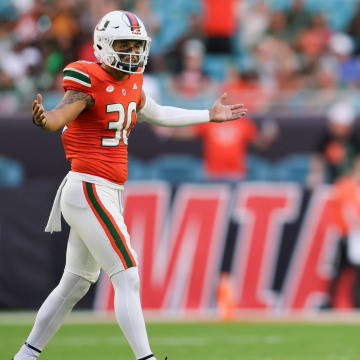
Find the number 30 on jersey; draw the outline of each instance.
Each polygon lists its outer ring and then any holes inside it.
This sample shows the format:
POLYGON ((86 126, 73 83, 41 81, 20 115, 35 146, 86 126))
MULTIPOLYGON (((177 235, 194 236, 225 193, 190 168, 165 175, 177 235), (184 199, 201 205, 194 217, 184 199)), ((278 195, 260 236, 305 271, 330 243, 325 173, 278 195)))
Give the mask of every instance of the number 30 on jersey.
POLYGON ((106 105, 106 113, 118 113, 118 120, 114 121, 109 121, 108 126, 108 130, 116 130, 114 137, 102 137, 102 146, 110 147, 113 146, 118 146, 121 140, 122 140, 125 145, 128 145, 128 135, 127 133, 131 124, 133 112, 136 112, 136 102, 130 102, 126 112, 123 103, 115 103, 106 105))

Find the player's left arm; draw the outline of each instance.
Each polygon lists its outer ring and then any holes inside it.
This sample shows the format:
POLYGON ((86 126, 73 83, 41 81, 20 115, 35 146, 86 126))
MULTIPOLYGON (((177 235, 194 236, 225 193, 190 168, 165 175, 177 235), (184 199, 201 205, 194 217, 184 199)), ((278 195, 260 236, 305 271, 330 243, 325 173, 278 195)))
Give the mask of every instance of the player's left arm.
POLYGON ((181 108, 168 106, 162 106, 158 104, 150 97, 142 91, 142 98, 137 110, 141 119, 152 124, 168 127, 174 127, 199 124, 210 122, 221 122, 234 120, 246 115, 247 111, 242 104, 227 105, 223 103, 228 95, 225 93, 217 99, 209 110, 189 110, 181 108))

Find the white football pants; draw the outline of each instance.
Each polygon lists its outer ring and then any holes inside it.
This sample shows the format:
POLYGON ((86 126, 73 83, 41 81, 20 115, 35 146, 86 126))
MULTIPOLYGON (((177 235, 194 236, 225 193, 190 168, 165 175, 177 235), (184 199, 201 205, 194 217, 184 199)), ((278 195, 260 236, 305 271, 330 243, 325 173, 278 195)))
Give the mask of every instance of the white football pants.
POLYGON ((95 184, 78 179, 68 178, 66 183, 62 190, 60 203, 63 216, 71 228, 67 247, 65 271, 60 283, 52 292, 41 307, 34 325, 27 342, 15 356, 15 360, 35 359, 60 327, 66 316, 74 306, 86 293, 91 283, 97 281, 101 267, 110 276, 115 292, 115 298, 114 302, 116 318, 137 359, 155 359, 152 355, 148 340, 140 301, 139 288, 140 284, 137 265, 137 256, 130 244, 130 238, 123 217, 123 207, 121 202, 122 190, 105 185, 95 184), (30 350, 33 346, 36 351, 30 350))

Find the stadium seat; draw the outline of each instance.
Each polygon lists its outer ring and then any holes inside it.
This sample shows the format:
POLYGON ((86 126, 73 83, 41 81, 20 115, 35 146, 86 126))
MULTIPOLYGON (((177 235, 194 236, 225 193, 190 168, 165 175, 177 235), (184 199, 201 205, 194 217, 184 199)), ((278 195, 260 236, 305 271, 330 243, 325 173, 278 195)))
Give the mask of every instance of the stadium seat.
POLYGON ((15 160, 10 159, 0 155, 0 186, 7 186, 14 187, 18 186, 22 184, 24 180, 24 171, 23 167, 21 163, 15 160))
POLYGON ((270 0, 270 6, 275 10, 284 10, 290 7, 291 3, 291 1, 285 0, 270 0))
POLYGON ((307 9, 311 12, 321 12, 328 20, 330 26, 334 29, 338 31, 345 30, 346 26, 355 12, 355 8, 358 0, 349 0, 345 1, 341 0, 334 0, 330 1, 326 0, 305 0, 304 2, 307 9))
POLYGON ((248 162, 248 171, 247 180, 252 181, 293 181, 301 184, 305 183, 306 178, 309 170, 310 162, 310 154, 294 154, 296 155, 291 155, 283 159, 276 162, 270 162, 255 155, 249 155, 248 162))
MULTIPOLYGON (((345 29, 348 23, 355 12, 355 9, 357 4, 357 0, 330 0, 304 0, 304 3, 307 10, 313 13, 321 12, 326 17, 329 22, 330 26, 337 31, 341 31, 345 29)), ((286 10, 290 8, 292 2, 287 0, 269 0, 270 5, 273 10, 277 10, 282 11, 286 10)))
POLYGON ((173 46, 176 42, 186 31, 188 27, 188 18, 191 13, 197 13, 201 12, 201 2, 198 0, 174 0, 170 1, 164 0, 152 0, 152 7, 157 15, 158 14, 161 20, 162 24, 160 31, 153 39, 152 52, 155 53, 160 53, 166 51, 168 47, 173 46))
POLYGON ((283 160, 279 162, 278 167, 282 169, 287 175, 286 181, 292 181, 304 184, 309 171, 310 164, 310 160, 311 154, 296 154, 288 156, 283 160))
POLYGON ((216 81, 220 82, 224 80, 226 76, 226 70, 229 66, 230 62, 230 57, 226 55, 206 55, 205 59, 204 60, 204 70, 206 74, 207 74, 216 81))
POLYGON ((152 161, 148 168, 148 173, 152 179, 158 179, 166 181, 175 184, 182 182, 200 182, 205 180, 205 175, 204 173, 202 160, 195 157, 191 155, 164 155, 152 161))
POLYGON ((263 159, 258 156, 252 154, 248 156, 247 163, 247 175, 246 180, 253 181, 271 181, 272 178, 271 173, 272 175, 272 170, 269 162, 263 159))
POLYGON ((147 171, 147 167, 144 162, 134 157, 129 155, 128 160, 128 181, 138 181, 146 179, 150 178, 149 177, 149 175, 147 171))

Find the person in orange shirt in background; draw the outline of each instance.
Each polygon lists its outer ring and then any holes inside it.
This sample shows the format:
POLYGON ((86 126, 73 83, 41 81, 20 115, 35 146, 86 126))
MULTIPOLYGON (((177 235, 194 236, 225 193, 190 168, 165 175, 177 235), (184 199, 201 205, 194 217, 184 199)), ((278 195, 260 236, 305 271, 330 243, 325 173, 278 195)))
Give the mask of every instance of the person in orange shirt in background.
MULTIPOLYGON (((337 246, 333 267, 333 275, 328 290, 328 300, 321 305, 321 309, 333 309, 336 290, 340 277, 345 266, 349 264, 358 268, 360 263, 349 258, 354 254, 353 246, 355 243, 350 239, 354 239, 354 219, 360 215, 360 201, 357 197, 359 192, 360 146, 360 142, 355 127, 356 114, 352 105, 346 102, 337 102, 329 109, 327 126, 312 158, 310 169, 307 180, 307 186, 314 190, 323 183, 333 184, 333 190, 332 197, 334 200, 334 212, 335 220, 341 232, 342 237, 337 246), (349 215, 351 215, 351 221, 349 222, 349 215)), ((355 294, 360 287, 360 279, 358 273, 357 278, 353 293, 354 305, 360 307, 360 294, 355 294)))
POLYGON ((231 40, 236 31, 237 23, 235 7, 236 5, 236 0, 202 0, 204 10, 203 25, 203 30, 206 40, 206 45, 207 53, 216 54, 232 54, 232 47, 231 40))
POLYGON ((225 123, 220 126, 210 124, 210 126, 202 125, 193 126, 192 131, 194 136, 201 136, 203 139, 203 150, 204 168, 209 179, 214 180, 241 180, 246 177, 247 169, 247 156, 249 146, 253 145, 259 149, 264 149, 270 146, 275 140, 278 135, 278 129, 276 123, 269 121, 264 122, 262 126, 258 127, 250 117, 245 117, 235 123, 225 123))
MULTIPOLYGON (((206 126, 206 124, 202 124, 192 127, 193 135, 202 137, 203 141, 203 151, 204 165, 207 176, 211 179, 228 180, 240 180, 245 178, 247 173, 247 156, 249 146, 255 146, 258 150, 263 150, 269 147, 276 139, 278 135, 278 127, 276 122, 267 119, 259 126, 248 116, 243 118, 235 124, 225 123, 224 126, 206 126)), ((228 76, 226 81, 222 84, 221 93, 228 93, 227 102, 240 101, 246 102, 249 113, 255 113, 261 110, 261 106, 265 104, 267 97, 265 92, 259 83, 256 71, 241 72, 235 67, 230 67, 228 71, 228 76), (261 101, 256 101, 256 99, 261 99, 261 101)))
POLYGON ((203 137, 203 154, 205 171, 209 179, 230 180, 240 180, 245 178, 247 169, 246 162, 248 147, 252 144, 260 148, 269 146, 275 137, 275 132, 268 132, 259 130, 257 126, 252 119, 247 117, 234 124, 227 123, 220 126, 205 126, 199 125, 193 127, 193 135, 203 137))
POLYGON ((360 308, 360 173, 354 170, 347 175, 338 180, 334 185, 332 194, 334 214, 334 219, 342 236, 341 240, 344 245, 342 248, 345 253, 342 257, 338 254, 335 265, 335 275, 330 285, 329 292, 329 307, 333 307, 333 300, 338 282, 343 268, 348 265, 354 268, 356 273, 355 280, 353 284, 351 297, 355 308, 360 308))

